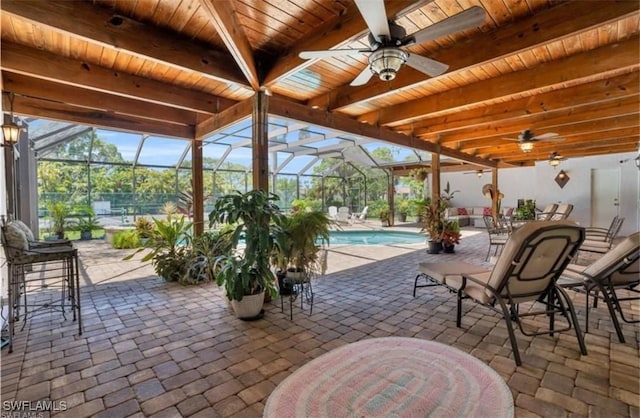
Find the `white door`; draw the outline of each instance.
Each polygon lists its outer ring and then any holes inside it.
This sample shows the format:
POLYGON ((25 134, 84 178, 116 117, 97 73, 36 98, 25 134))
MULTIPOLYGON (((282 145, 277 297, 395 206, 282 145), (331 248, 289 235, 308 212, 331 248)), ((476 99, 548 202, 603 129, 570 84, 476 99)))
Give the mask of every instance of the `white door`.
POLYGON ((620 173, 619 168, 611 168, 609 169, 592 169, 591 174, 591 226, 608 228, 613 218, 619 214, 620 173))

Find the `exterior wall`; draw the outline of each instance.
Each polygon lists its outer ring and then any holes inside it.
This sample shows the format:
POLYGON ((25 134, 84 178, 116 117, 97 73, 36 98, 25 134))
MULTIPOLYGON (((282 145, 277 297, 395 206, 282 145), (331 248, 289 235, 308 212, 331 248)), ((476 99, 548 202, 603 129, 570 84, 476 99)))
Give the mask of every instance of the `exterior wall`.
MULTIPOLYGON (((633 159, 637 156, 636 152, 603 156, 578 158, 565 160, 555 170, 545 161, 539 162, 533 167, 502 169, 498 170, 498 187, 505 197, 502 202, 502 207, 516 207, 518 198, 536 199, 536 205, 540 210, 550 203, 570 203, 575 206, 570 218, 585 226, 591 226, 591 169, 620 167, 620 198, 619 215, 626 218, 620 234, 627 235, 640 230, 640 171, 636 168, 633 159), (564 188, 560 188, 553 179, 562 168, 571 178, 564 188)), ((482 185, 491 182, 491 173, 485 173, 481 179, 474 174, 452 173, 442 173, 441 186, 446 188, 446 181, 450 182, 452 190, 459 190, 452 201, 452 206, 490 206, 490 201, 481 194, 482 185)))

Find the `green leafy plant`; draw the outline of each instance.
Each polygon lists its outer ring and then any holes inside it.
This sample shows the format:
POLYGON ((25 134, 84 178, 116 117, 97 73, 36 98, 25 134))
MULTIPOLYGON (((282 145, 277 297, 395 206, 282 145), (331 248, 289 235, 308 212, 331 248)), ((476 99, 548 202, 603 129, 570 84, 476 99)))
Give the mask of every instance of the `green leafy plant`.
POLYGON ((389 206, 387 206, 380 209, 378 216, 384 227, 385 226, 391 226, 390 211, 388 207, 389 206))
POLYGON ((323 266, 318 265, 320 248, 319 241, 329 242, 330 227, 335 224, 328 216, 327 212, 319 211, 300 211, 285 217, 281 220, 280 228, 276 230, 273 262, 282 272, 291 267, 298 272, 309 274, 319 271, 323 266))
POLYGON ((260 190, 253 190, 245 193, 237 192, 220 197, 215 203, 213 211, 209 215, 210 227, 216 223, 229 224, 235 227, 232 236, 233 249, 241 255, 225 254, 216 258, 215 266, 219 269, 216 275, 217 284, 224 287, 229 300, 241 301, 245 295, 257 294, 267 289, 274 297, 278 292, 274 285, 275 278, 270 268, 270 261, 275 243, 275 235, 281 232, 281 225, 284 217, 275 202, 279 199, 277 195, 260 190), (244 237, 244 249, 239 245, 244 237))
POLYGON ((82 232, 90 232, 101 228, 98 218, 93 215, 88 215, 90 216, 80 218, 77 223, 78 229, 82 232))
POLYGON ((216 275, 215 261, 217 257, 230 254, 233 249, 232 236, 233 228, 229 226, 225 226, 221 230, 215 231, 208 231, 199 236, 193 238, 191 249, 186 255, 187 263, 186 272, 179 280, 181 284, 197 284, 214 280, 216 275))
POLYGON ((132 229, 127 231, 120 231, 115 234, 113 240, 112 246, 117 249, 132 249, 139 248, 141 244, 138 236, 132 229))
POLYGON ((446 221, 444 228, 443 234, 442 235, 442 239, 443 245, 447 246, 451 246, 457 244, 459 244, 461 237, 460 227, 458 221, 454 220, 450 221, 446 221))
POLYGON ((423 219, 425 224, 423 230, 425 230, 429 236, 429 239, 437 242, 442 240, 445 224, 445 212, 447 207, 447 203, 441 200, 434 200, 431 204, 427 205, 423 213, 423 219))
POLYGON ((527 199, 522 206, 515 209, 514 214, 514 218, 517 220, 531 220, 535 219, 535 201, 527 199))
POLYGON ((64 238, 65 229, 67 225, 67 218, 70 214, 70 209, 66 202, 59 201, 59 202, 52 203, 48 206, 49 214, 51 221, 51 225, 54 235, 61 239, 64 238))
MULTIPOLYGON (((187 252, 186 247, 190 244, 192 239, 191 230, 191 223, 187 221, 185 217, 179 217, 175 220, 169 216, 167 220, 160 220, 154 219, 155 226, 154 232, 146 246, 148 252, 140 261, 145 262, 151 260, 156 273, 168 281, 178 281, 185 273, 187 269, 187 252)), ((146 249, 142 248, 127 257, 125 259, 130 259, 136 254, 146 249)), ((138 232, 132 231, 136 236, 138 232)))

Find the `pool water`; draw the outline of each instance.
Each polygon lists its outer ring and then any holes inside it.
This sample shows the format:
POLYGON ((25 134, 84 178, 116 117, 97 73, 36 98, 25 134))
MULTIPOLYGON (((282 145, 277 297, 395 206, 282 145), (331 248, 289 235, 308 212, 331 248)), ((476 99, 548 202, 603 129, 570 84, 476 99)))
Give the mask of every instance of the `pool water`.
POLYGON ((397 231, 372 230, 370 231, 331 231, 329 244, 371 245, 413 244, 418 243, 425 243, 426 239, 425 235, 420 233, 397 231))

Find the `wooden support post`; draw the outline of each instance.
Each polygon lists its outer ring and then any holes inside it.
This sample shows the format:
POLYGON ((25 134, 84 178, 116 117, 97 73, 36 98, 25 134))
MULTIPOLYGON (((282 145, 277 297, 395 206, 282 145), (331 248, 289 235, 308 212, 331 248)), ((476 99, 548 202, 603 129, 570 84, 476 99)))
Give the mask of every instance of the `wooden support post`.
POLYGON ((492 215, 495 220, 498 220, 498 207, 499 193, 498 182, 498 173, 497 168, 492 168, 492 183, 494 192, 492 195, 492 204, 491 209, 492 215))
POLYGON ((394 177, 392 171, 388 176, 388 194, 389 216, 389 225, 392 226, 394 225, 395 217, 395 196, 394 177))
POLYGON ((431 163, 432 175, 432 194, 431 201, 434 202, 440 200, 440 193, 441 188, 440 179, 440 153, 432 153, 431 163))
POLYGON ((253 189, 268 191, 268 95, 263 91, 257 91, 254 97, 252 135, 252 149, 253 171, 253 189))
POLYGON ((199 236, 203 234, 204 230, 204 201, 203 178, 203 157, 202 142, 194 138, 191 140, 192 162, 192 203, 193 219, 194 235, 199 236))

